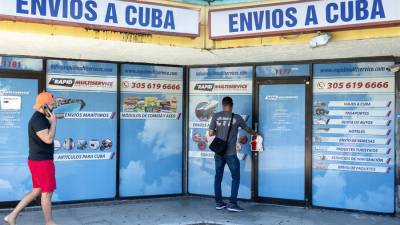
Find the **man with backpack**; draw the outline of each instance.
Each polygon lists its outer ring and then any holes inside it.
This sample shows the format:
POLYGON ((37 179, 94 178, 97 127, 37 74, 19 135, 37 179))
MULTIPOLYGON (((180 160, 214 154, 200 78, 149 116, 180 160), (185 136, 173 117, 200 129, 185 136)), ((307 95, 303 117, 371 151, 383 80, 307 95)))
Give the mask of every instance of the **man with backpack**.
POLYGON ((245 122, 241 116, 233 113, 233 101, 231 97, 224 97, 222 101, 223 111, 214 114, 209 127, 209 136, 216 136, 215 139, 224 140, 224 149, 223 153, 216 153, 214 157, 215 159, 215 169, 216 169, 214 186, 216 205, 216 209, 220 210, 225 208, 229 211, 234 212, 239 212, 244 210, 237 204, 237 199, 240 182, 240 162, 237 156, 236 146, 238 131, 239 127, 251 134, 256 136, 256 132, 247 126, 245 122), (231 195, 229 204, 225 203, 222 198, 221 182, 222 182, 224 172, 224 168, 227 163, 230 170, 232 177, 231 195))

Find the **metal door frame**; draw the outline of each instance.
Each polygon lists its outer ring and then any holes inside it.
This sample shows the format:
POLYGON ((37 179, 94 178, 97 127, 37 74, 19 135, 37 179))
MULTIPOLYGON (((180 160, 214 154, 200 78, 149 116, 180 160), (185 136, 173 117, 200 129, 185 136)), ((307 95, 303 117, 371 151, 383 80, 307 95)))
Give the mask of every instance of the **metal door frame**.
POLYGON ((38 89, 39 93, 45 90, 45 85, 46 83, 45 76, 44 72, 23 71, 9 70, 0 70, 0 78, 4 78, 23 79, 34 79, 38 80, 38 89))
MULTIPOLYGON (((15 70, 0 70, 0 78, 21 79, 26 79, 37 80, 38 82, 38 93, 35 93, 35 96, 44 90, 46 80, 45 79, 45 75, 43 70, 37 72, 33 71, 15 70)), ((0 202, 0 208, 5 208, 14 207, 18 201, 2 201, 4 202, 0 202)), ((33 202, 28 205, 30 206, 36 206, 40 205, 38 201, 33 201, 33 202)))
POLYGON ((304 201, 298 200, 283 199, 277 198, 260 197, 258 191, 258 178, 259 172, 258 168, 259 164, 258 152, 253 152, 252 156, 253 174, 253 200, 257 202, 261 202, 274 204, 291 205, 309 207, 311 206, 312 194, 312 123, 312 81, 311 77, 304 76, 304 77, 264 78, 256 78, 254 84, 253 106, 254 120, 254 125, 258 124, 259 118, 259 89, 260 85, 289 84, 304 84, 305 86, 305 149, 305 176, 304 187, 305 192, 304 201))

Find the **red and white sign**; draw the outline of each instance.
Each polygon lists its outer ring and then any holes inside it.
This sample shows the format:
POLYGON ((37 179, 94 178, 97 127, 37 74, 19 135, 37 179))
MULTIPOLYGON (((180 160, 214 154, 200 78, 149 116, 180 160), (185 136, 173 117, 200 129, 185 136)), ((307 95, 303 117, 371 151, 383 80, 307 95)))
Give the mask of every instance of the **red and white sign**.
POLYGON ((393 92, 395 86, 394 77, 370 78, 356 78, 340 78, 336 79, 328 78, 318 78, 314 83, 314 90, 319 93, 348 92, 357 92, 380 93, 384 93, 393 92))
POLYGON ((166 80, 151 79, 135 78, 123 77, 121 80, 121 88, 122 92, 126 92, 147 93, 153 93, 174 94, 181 94, 182 92, 183 85, 182 81, 166 80))
POLYGON ((313 168, 316 169, 332 170, 347 171, 365 172, 380 173, 389 173, 390 171, 390 167, 369 166, 354 165, 342 164, 326 164, 318 163, 313 165, 313 168))
POLYGON ((58 118, 63 119, 113 119, 115 115, 115 112, 68 112, 64 113, 58 113, 56 114, 58 118))
POLYGON ((108 152, 106 153, 85 153, 65 154, 55 154, 54 157, 54 161, 77 161, 92 160, 90 161, 97 160, 110 160, 114 158, 115 157, 115 153, 113 152, 108 152))
POLYGON ((88 91, 104 91, 113 92, 117 91, 117 77, 108 77, 86 76, 72 76, 68 75, 68 76, 53 75, 49 74, 47 77, 47 88, 54 90, 65 90, 88 91))
POLYGON ((193 94, 202 94, 206 93, 215 94, 233 94, 237 95, 244 94, 252 94, 252 82, 247 80, 242 81, 240 80, 217 81, 212 80, 209 80, 205 81, 194 81, 190 82, 190 93, 193 94))
POLYGON ((333 161, 352 162, 368 163, 372 163, 389 164, 391 160, 391 158, 389 157, 371 157, 359 156, 339 155, 334 155, 317 154, 317 155, 313 156, 318 158, 321 160, 333 161))
POLYGON ((391 107, 389 106, 393 103, 390 101, 331 101, 328 103, 328 107, 391 107))
POLYGON ((179 120, 181 117, 181 113, 161 113, 135 112, 122 112, 121 115, 121 119, 129 120, 127 119, 136 120, 150 119, 155 120, 179 120))
POLYGON ((329 116, 353 116, 355 117, 359 116, 363 116, 384 117, 388 117, 392 114, 391 110, 330 110, 328 113, 329 116))
POLYGON ((384 154, 386 155, 390 153, 391 152, 391 148, 382 148, 366 147, 362 147, 342 146, 314 146, 313 149, 319 151, 335 152, 350 153, 354 153, 373 154, 384 154))
POLYGON ((389 145, 392 140, 387 138, 367 138, 359 137, 361 138, 355 137, 326 137, 314 136, 314 142, 325 142, 332 143, 351 144, 356 144, 383 145, 389 145))
POLYGON ((329 125, 348 125, 367 126, 389 126, 391 122, 391 120, 382 120, 376 119, 378 120, 367 119, 363 120, 353 119, 355 120, 347 119, 329 119, 326 124, 329 125))

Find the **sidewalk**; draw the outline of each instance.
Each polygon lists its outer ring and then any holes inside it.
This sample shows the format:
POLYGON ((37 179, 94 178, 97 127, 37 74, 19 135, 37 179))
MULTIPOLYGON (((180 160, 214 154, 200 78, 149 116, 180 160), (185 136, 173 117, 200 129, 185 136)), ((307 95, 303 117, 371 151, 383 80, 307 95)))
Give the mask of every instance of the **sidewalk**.
MULTIPOLYGON (((239 213, 232 213, 225 210, 217 211, 214 208, 214 201, 211 199, 196 197, 178 197, 174 198, 169 198, 138 200, 117 201, 76 205, 56 206, 54 212, 55 221, 60 225, 179 225, 186 225, 214 223, 221 225, 336 225, 400 225, 400 218, 396 217, 359 213, 343 212, 339 211, 315 209, 307 209, 296 207, 290 207, 261 204, 250 202, 244 202, 240 205, 245 208, 245 212, 239 213)), ((42 213, 37 209, 27 209, 19 218, 17 225, 44 225, 42 213)), ((3 209, 0 213, 1 219, 9 211, 3 209)))

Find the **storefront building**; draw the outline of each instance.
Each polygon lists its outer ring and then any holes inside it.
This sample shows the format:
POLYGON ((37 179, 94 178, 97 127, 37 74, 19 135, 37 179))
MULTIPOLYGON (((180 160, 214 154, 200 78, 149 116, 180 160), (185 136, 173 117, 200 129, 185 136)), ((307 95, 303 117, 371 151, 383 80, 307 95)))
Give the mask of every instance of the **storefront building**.
MULTIPOLYGON (((36 94, 44 89, 53 92, 57 99, 56 113, 59 120, 55 144, 55 156, 58 184, 54 200, 60 203, 146 197, 172 196, 185 194, 213 196, 214 164, 213 154, 208 148, 207 130, 212 114, 221 109, 221 99, 229 94, 234 100, 234 109, 246 122, 264 136, 264 152, 251 151, 250 136, 241 131, 238 136, 237 151, 241 166, 240 198, 259 202, 372 212, 388 214, 399 212, 398 183, 398 115, 400 52, 400 2, 393 0, 268 1, 263 2, 208 5, 169 1, 125 1, 75 0, 55 1, 11 0, 0 3, 0 141, 0 202, 5 208, 19 199, 32 187, 26 162, 28 145, 26 128, 36 94)), ((223 183, 224 194, 229 196, 230 176, 227 171, 223 183)))

